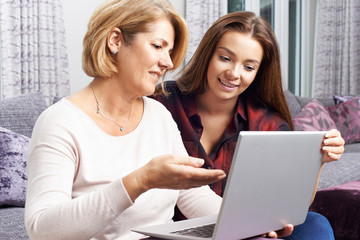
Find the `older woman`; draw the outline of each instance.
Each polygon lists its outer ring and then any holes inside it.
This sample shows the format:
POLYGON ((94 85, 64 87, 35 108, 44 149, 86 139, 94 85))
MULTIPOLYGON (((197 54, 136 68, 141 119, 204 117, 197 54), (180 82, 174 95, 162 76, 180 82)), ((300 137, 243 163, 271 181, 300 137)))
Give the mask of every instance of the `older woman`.
POLYGON ((222 170, 208 170, 201 168, 204 161, 198 158, 188 157, 175 122, 164 106, 155 100, 145 97, 152 94, 159 80, 167 70, 177 68, 182 61, 186 51, 188 35, 184 20, 176 13, 167 0, 110 0, 99 7, 90 20, 84 40, 83 67, 85 72, 94 79, 89 85, 77 93, 62 100, 45 110, 36 123, 29 148, 28 167, 28 188, 25 215, 26 229, 31 239, 99 239, 140 238, 130 230, 135 227, 171 221, 174 213, 174 207, 177 203, 184 214, 189 218, 218 213, 222 200, 206 185, 226 177, 222 170))

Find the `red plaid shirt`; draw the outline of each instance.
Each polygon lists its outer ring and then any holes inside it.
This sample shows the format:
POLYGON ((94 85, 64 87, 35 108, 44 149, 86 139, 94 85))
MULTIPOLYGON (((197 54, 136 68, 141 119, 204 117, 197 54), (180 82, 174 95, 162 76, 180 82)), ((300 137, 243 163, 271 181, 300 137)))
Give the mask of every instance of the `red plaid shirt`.
MULTIPOLYGON (((203 129, 200 117, 197 111, 193 94, 189 94, 185 95, 181 93, 177 86, 175 81, 165 81, 166 90, 171 94, 169 96, 159 95, 153 97, 162 103, 171 113, 181 133, 184 144, 190 156, 198 157, 205 160, 204 168, 223 169, 228 176, 239 132, 244 131, 286 131, 290 130, 288 124, 276 113, 267 108, 252 97, 245 97, 240 94, 233 119, 227 127, 221 139, 208 156, 200 142, 203 129)), ((221 181, 209 185, 218 195, 222 196, 227 179, 226 178, 221 181)))

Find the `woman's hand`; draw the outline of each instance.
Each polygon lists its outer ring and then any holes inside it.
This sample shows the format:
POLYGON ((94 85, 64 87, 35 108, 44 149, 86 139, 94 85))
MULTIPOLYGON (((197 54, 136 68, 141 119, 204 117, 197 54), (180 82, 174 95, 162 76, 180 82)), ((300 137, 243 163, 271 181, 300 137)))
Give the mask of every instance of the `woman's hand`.
POLYGON ((280 238, 285 237, 291 235, 294 229, 294 226, 290 224, 287 224, 284 228, 278 231, 273 231, 266 233, 268 234, 263 234, 262 237, 275 238, 280 238))
POLYGON ((141 194, 146 191, 153 188, 176 189, 187 189, 207 185, 220 180, 226 176, 222 170, 212 169, 211 170, 202 168, 200 167, 204 164, 204 160, 198 158, 186 156, 165 155, 156 157, 144 166, 133 172, 123 178, 123 183, 130 197, 133 201, 141 194))
POLYGON ((332 129, 325 134, 325 137, 323 143, 322 151, 324 152, 323 161, 323 162, 327 162, 339 160, 342 155, 344 151, 344 146, 345 142, 341 135, 339 131, 335 129, 332 129))

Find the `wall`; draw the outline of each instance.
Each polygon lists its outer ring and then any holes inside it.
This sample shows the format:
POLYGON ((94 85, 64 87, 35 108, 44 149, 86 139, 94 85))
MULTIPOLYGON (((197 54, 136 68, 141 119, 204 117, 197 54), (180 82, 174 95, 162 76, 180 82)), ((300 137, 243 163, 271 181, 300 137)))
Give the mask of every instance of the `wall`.
MULTIPOLYGON (((88 84, 92 79, 85 74, 82 70, 82 62, 81 58, 82 52, 82 41, 87 29, 87 23, 97 6, 101 4, 104 0, 62 0, 64 11, 64 18, 65 28, 67 40, 68 54, 69 68, 70 82, 71 94, 77 92, 88 84)), ((183 16, 185 15, 185 0, 170 0, 170 1, 178 12, 180 14, 183 16)), ((172 78, 173 74, 167 74, 167 78, 172 78)))

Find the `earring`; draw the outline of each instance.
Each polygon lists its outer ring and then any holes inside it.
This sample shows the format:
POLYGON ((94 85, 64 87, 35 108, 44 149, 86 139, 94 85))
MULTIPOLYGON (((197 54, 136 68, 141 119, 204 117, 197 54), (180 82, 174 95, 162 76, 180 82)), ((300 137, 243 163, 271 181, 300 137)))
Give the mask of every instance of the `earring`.
POLYGON ((118 51, 113 51, 113 54, 116 54, 117 52, 118 51))

